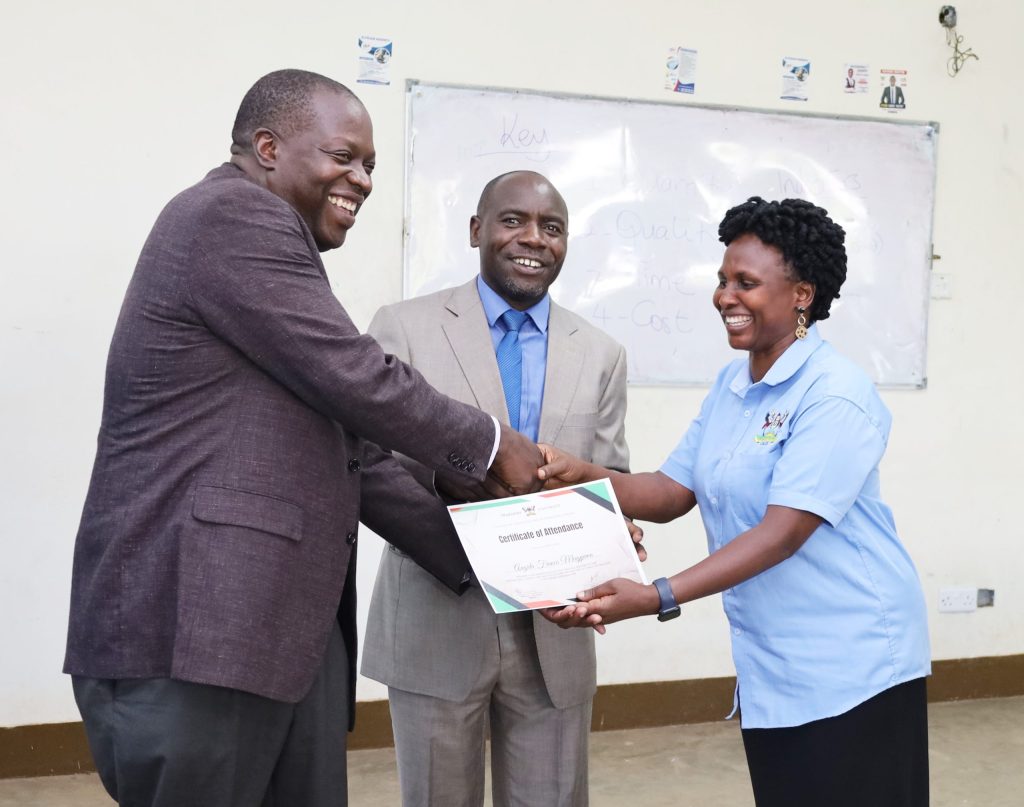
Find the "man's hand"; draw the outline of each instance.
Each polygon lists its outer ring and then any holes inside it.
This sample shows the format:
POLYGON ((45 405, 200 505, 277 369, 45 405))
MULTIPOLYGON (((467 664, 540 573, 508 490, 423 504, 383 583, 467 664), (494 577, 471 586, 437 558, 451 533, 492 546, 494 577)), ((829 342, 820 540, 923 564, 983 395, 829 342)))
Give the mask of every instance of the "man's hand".
POLYGON ((483 486, 495 497, 526 494, 538 491, 543 486, 537 470, 544 462, 544 457, 534 443, 505 424, 500 424, 499 449, 483 486))
POLYGON ((446 504, 481 501, 492 498, 492 496, 482 483, 468 480, 463 476, 443 471, 436 471, 434 475, 434 488, 446 504))
POLYGON ((605 625, 633 617, 658 613, 660 601, 656 588, 652 585, 645 585, 623 578, 617 578, 601 584, 595 588, 580 592, 577 597, 581 602, 575 607, 584 606, 587 619, 591 619, 596 615, 601 617, 601 623, 605 625))
POLYGON ((643 530, 629 518, 625 517, 625 522, 639 559, 642 562, 646 561, 648 556, 646 549, 642 546, 643 534, 643 530))
POLYGON ((573 455, 547 444, 539 444, 539 448, 544 457, 544 463, 538 472, 539 477, 544 481, 544 488, 549 489, 558 488, 589 481, 603 477, 593 476, 594 466, 573 455))

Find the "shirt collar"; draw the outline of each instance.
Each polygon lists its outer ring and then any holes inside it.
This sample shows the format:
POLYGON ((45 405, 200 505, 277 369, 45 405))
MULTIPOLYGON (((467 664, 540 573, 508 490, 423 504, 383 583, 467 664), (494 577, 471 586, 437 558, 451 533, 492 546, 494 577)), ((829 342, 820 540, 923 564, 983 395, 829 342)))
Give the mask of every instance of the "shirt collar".
MULTIPOLYGON (((772 387, 789 380, 805 363, 823 342, 815 324, 811 324, 805 339, 796 339, 774 363, 759 383, 772 387)), ((743 397, 748 389, 754 385, 751 380, 748 362, 743 362, 730 383, 730 390, 743 397)))
MULTIPOLYGON (((510 308, 509 304, 483 280, 482 276, 477 276, 477 288, 488 324, 492 329, 501 315, 510 308)), ((540 333, 546 333, 548 325, 550 309, 550 296, 546 293, 540 301, 524 311, 540 333)))

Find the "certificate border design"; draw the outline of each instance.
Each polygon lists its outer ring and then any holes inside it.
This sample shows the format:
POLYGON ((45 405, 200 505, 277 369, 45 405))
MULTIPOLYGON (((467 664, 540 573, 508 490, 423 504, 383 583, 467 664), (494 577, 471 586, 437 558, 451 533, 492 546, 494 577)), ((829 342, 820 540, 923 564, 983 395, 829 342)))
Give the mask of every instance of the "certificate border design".
MULTIPOLYGON (((577 494, 589 501, 613 513, 618 512, 617 505, 611 497, 613 493, 608 479, 602 479, 594 482, 581 484, 538 494, 542 499, 571 494, 577 494)), ((509 613, 520 612, 547 607, 558 607, 564 605, 562 601, 548 600, 522 602, 482 579, 477 580, 496 613, 509 613)), ((448 507, 450 513, 475 511, 514 504, 525 499, 517 499, 509 498, 448 507)))

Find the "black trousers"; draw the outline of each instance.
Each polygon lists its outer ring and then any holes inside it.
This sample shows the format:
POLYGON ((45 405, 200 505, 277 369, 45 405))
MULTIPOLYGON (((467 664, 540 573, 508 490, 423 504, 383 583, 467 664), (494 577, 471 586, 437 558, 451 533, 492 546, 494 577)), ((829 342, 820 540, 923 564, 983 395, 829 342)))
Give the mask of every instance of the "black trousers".
POLYGON ((929 800, 928 743, 926 688, 924 678, 896 685, 843 714, 792 728, 764 729, 743 729, 742 734, 757 807, 927 807, 929 800))
POLYGON ((288 704, 235 690, 160 678, 118 680, 73 678, 73 686, 99 776, 109 794, 124 807, 347 807, 346 743, 348 720, 347 653, 336 623, 322 667, 310 692, 298 704, 288 704))

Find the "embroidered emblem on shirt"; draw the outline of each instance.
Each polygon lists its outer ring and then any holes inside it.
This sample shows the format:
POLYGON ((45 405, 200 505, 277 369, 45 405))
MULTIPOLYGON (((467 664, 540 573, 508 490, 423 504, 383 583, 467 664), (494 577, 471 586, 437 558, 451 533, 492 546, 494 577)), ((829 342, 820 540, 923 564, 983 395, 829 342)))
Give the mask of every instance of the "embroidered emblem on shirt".
POLYGON ((755 435, 754 442, 759 445, 763 445, 774 444, 778 439, 778 433, 785 422, 789 415, 789 411, 779 411, 771 410, 766 414, 764 423, 759 434, 755 435))

